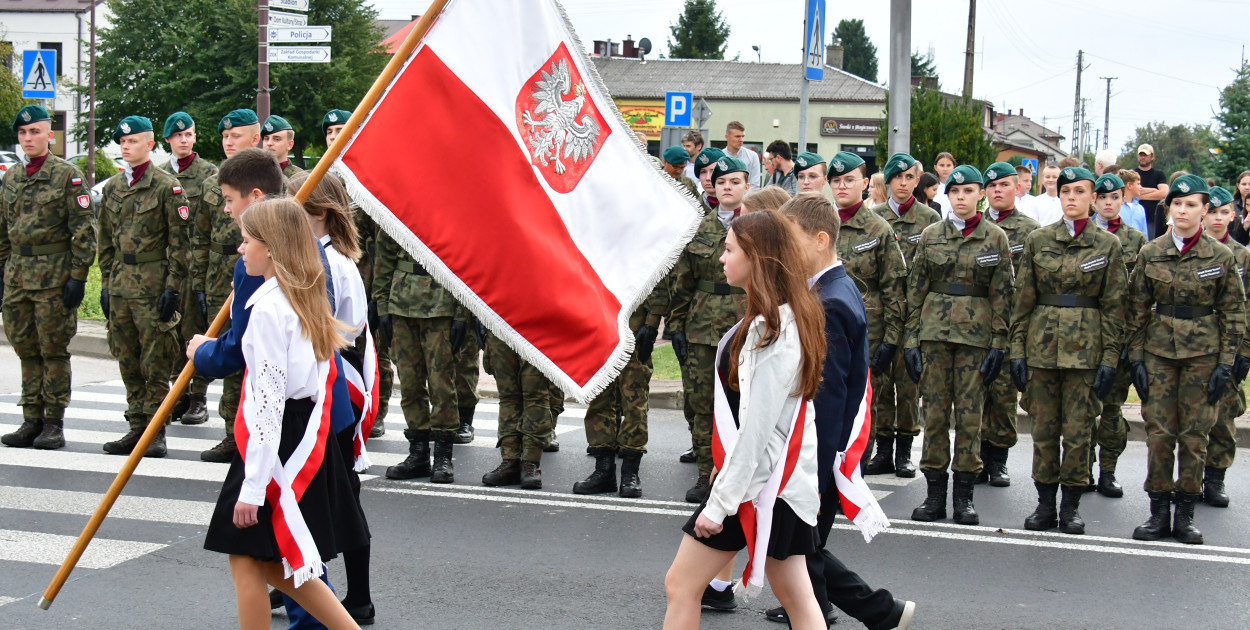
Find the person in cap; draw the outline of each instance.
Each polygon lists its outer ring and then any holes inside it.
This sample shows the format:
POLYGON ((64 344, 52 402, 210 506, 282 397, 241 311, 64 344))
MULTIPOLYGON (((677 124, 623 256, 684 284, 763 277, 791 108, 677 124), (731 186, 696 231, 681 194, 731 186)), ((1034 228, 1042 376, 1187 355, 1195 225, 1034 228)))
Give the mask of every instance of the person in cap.
MULTIPOLYGON (((889 358, 890 348, 880 344, 874 351, 872 365, 881 367, 873 370, 873 420, 877 450, 865 469, 865 474, 872 475, 893 473, 902 478, 912 478, 917 474, 909 450, 895 451, 896 438, 913 438, 919 434, 921 427, 918 416, 918 391, 915 383, 908 377, 901 353, 889 358)), ((918 202, 913 195, 921 170, 913 157, 904 153, 896 153, 888 159, 882 171, 888 194, 885 203, 869 208, 889 223, 909 269, 913 262, 917 244, 924 229, 942 219, 939 213, 918 202)), ((905 311, 902 316, 905 322, 908 316, 905 311)))
MULTIPOLYGON (((1225 473, 1233 463, 1237 447, 1235 419, 1244 413, 1247 405, 1243 385, 1250 368, 1250 340, 1243 335, 1233 365, 1233 377, 1229 387, 1224 392, 1219 403, 1217 418, 1209 433, 1203 478, 1203 502, 1214 507, 1228 507, 1229 499, 1225 486, 1225 473)), ((1236 267, 1236 273, 1244 289, 1250 288, 1250 250, 1230 236, 1230 230, 1237 220, 1232 193, 1220 186, 1210 188, 1210 206, 1203 220, 1205 234, 1225 245, 1232 252, 1236 267)))
POLYGON ((794 172, 799 192, 823 192, 827 173, 827 166, 823 157, 815 153, 809 152, 803 152, 796 158, 794 172))
POLYGON ((1137 150, 1138 165, 1133 169, 1138 175, 1140 179, 1140 188, 1138 198, 1145 211, 1147 223, 1149 230, 1148 238, 1154 239, 1160 236, 1167 230, 1166 223, 1166 204, 1160 205, 1160 201, 1164 200, 1169 191, 1168 177, 1167 173, 1152 167, 1155 160, 1155 152, 1151 144, 1141 144, 1137 150))
POLYGON ((1092 221, 1095 177, 1088 170, 1077 167, 1062 168, 1057 184, 1065 219, 1034 231, 1026 239, 1020 260, 1011 325, 1010 373, 1017 389, 1024 393, 1028 412, 1034 417, 1032 474, 1038 497, 1038 508, 1024 521, 1026 530, 1047 530, 1057 526, 1066 534, 1083 534, 1085 527, 1078 511, 1081 494, 1089 483, 1089 461, 1091 433, 1103 400, 1114 385, 1123 332, 1126 274, 1120 240, 1092 221), (1061 507, 1055 507, 1061 485, 1063 494, 1061 507))
POLYGON ((699 198, 699 188, 696 182, 683 174, 690 157, 681 145, 673 145, 663 151, 661 157, 664 172, 675 180, 695 198, 699 198))
POLYGON ((87 274, 96 257, 96 233, 91 200, 80 169, 48 151, 53 137, 49 112, 37 105, 27 105, 18 111, 12 124, 21 149, 20 162, 5 172, 0 197, 0 296, 5 336, 20 360, 22 423, 16 431, 0 436, 0 442, 9 447, 62 448, 65 443, 63 435, 64 410, 69 405, 71 382, 69 343, 76 332, 77 309, 84 297, 87 274))
POLYGON ((327 147, 332 144, 344 127, 351 115, 351 112, 339 109, 332 109, 323 116, 322 125, 323 133, 326 139, 327 147))
MULTIPOLYGON (((194 239, 194 226, 198 218, 194 215, 202 209, 203 182, 217 172, 217 167, 196 154, 194 147, 197 137, 194 121, 188 113, 179 111, 166 118, 162 135, 170 150, 170 159, 158 167, 177 178, 193 214, 187 222, 188 243, 194 239)), ((189 272, 180 291, 183 302, 181 306, 182 320, 179 332, 183 341, 205 332, 210 322, 203 279, 189 272)), ((208 419, 206 391, 209 380, 197 375, 191 382, 169 416, 172 421, 189 425, 204 424, 208 419)), ((181 364, 177 364, 170 380, 176 380, 181 371, 181 364)))
MULTIPOLYGON (((1123 489, 1116 479, 1115 474, 1118 459, 1127 446, 1128 424, 1122 413, 1122 406, 1127 399, 1131 378, 1128 362, 1127 344, 1123 344, 1114 384, 1109 395, 1103 400, 1102 411, 1090 443, 1089 475, 1092 485, 1095 454, 1100 470, 1096 485, 1087 486, 1086 491, 1097 491, 1110 499, 1123 497, 1123 489)), ((1133 227, 1123 218, 1125 182, 1117 175, 1105 174, 1095 181, 1096 224, 1119 238, 1127 273, 1131 275, 1141 250, 1147 242, 1145 234, 1133 227)))
POLYGON ((699 503, 706 499, 712 467, 713 383, 717 345, 722 337, 741 317, 743 288, 728 285, 720 259, 724 251, 729 222, 741 214, 743 201, 750 189, 748 167, 738 159, 722 155, 716 149, 704 149, 696 159, 699 176, 714 184, 715 196, 704 194, 704 203, 708 210, 696 233, 678 259, 670 306, 669 324, 673 330, 672 345, 678 360, 686 365, 686 393, 691 415, 691 431, 698 468, 698 480, 686 493, 686 502, 699 503))
MULTIPOLYGON (((1017 444, 1017 401, 1018 393, 1012 384, 1008 372, 1003 369, 986 392, 981 437, 980 455, 984 467, 976 483, 988 483, 995 487, 1006 487, 1010 485, 1007 463, 1010 448, 1017 444)), ((987 203, 983 218, 997 226, 1007 234, 1013 271, 1017 273, 1025 238, 1040 226, 1031 217, 1019 211, 1016 190, 1018 185, 1019 171, 1006 162, 996 162, 988 167, 983 174, 987 203)))
POLYGON ((945 182, 952 215, 922 231, 907 282, 908 313, 905 331, 904 358, 910 379, 919 385, 924 408, 924 439, 920 467, 926 479, 928 491, 925 501, 912 512, 912 521, 931 521, 945 519, 950 469, 953 473, 953 520, 959 524, 979 524, 979 517, 973 504, 973 485, 983 466, 980 455, 981 424, 987 388, 997 378, 1005 359, 1013 280, 1008 236, 998 225, 983 220, 977 206, 983 195, 983 175, 969 164, 954 168, 945 182), (955 435, 953 459, 949 434, 953 426, 955 435))
POLYGON ((295 145, 295 131, 288 121, 279 115, 270 115, 261 126, 261 135, 262 147, 273 154, 278 161, 284 176, 289 179, 295 175, 306 171, 290 161, 290 155, 295 145))
MULTIPOLYGON (((150 152, 155 145, 152 121, 142 116, 129 116, 119 121, 111 136, 120 145, 125 167, 105 184, 99 213, 98 262, 101 272, 101 306, 108 321, 110 352, 117 360, 126 391, 127 409, 124 415, 131 429, 120 439, 102 445, 106 453, 129 455, 169 392, 169 377, 181 355, 178 336, 180 292, 188 272, 188 233, 189 205, 177 178, 151 165, 150 152)), ((144 453, 149 457, 163 457, 166 453, 164 428, 144 453)))
MULTIPOLYGON (((237 223, 225 212, 226 200, 218 175, 214 174, 203 181, 199 207, 193 213, 191 273, 193 277, 192 287, 203 287, 206 297, 205 314, 211 319, 222 308, 232 291, 231 283, 236 265, 241 235, 237 223)), ((243 373, 240 371, 223 379, 223 388, 218 407, 219 415, 226 420, 223 441, 199 454, 202 461, 229 463, 237 449, 234 437, 234 420, 239 405, 243 373)), ((258 146, 260 141, 260 123, 254 111, 247 109, 238 109, 230 112, 219 121, 218 130, 221 136, 222 147, 227 159, 243 149, 258 146)), ((231 190, 232 197, 246 195, 248 191, 231 190)), ((221 332, 228 330, 228 322, 221 332)))

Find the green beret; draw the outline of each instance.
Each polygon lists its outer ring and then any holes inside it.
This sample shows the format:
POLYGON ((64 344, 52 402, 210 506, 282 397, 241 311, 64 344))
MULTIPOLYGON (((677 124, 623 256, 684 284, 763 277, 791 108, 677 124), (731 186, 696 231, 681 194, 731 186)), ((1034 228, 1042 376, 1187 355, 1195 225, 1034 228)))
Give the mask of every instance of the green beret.
POLYGON ((292 126, 282 117, 275 115, 270 115, 265 121, 261 129, 261 137, 263 138, 277 131, 293 130, 292 126))
POLYGON ((828 168, 827 177, 831 179, 836 176, 842 176, 847 174, 864 164, 864 160, 856 154, 844 151, 841 151, 834 155, 829 163, 828 168))
POLYGON ((890 156, 883 169, 883 176, 887 184, 897 175, 912 168, 916 162, 913 157, 905 153, 900 152, 890 156))
POLYGON ((190 115, 185 112, 179 111, 171 115, 165 120, 162 138, 168 138, 176 133, 194 128, 194 122, 190 115))
POLYGON ((237 109, 224 116, 219 123, 218 128, 219 133, 225 130, 231 129, 235 127, 253 125, 259 124, 259 120, 255 112, 250 109, 237 109))
POLYGON ((351 112, 339 109, 332 109, 324 115, 321 126, 323 130, 323 135, 327 131, 329 127, 339 125, 346 124, 351 115, 351 112))
POLYGON ((1232 193, 1223 187, 1217 186, 1209 188, 1209 201, 1212 208, 1221 207, 1234 201, 1234 197, 1232 193))
POLYGON ((988 184, 1010 176, 1016 176, 1018 174, 1014 166, 1006 162, 999 161, 992 164, 985 170, 983 175, 984 183, 988 184))
POLYGON ((1080 181, 1088 181, 1092 184, 1096 181, 1093 173, 1087 169, 1079 167, 1067 167, 1061 170, 1058 179, 1057 186, 1060 190, 1065 185, 1080 181))
POLYGON ((800 152, 795 159, 795 163, 794 172, 797 173, 820 164, 825 164, 824 158, 817 154, 812 152, 800 152))
POLYGON ((1191 174, 1187 174, 1179 177, 1173 182, 1165 198, 1165 204, 1169 204, 1176 197, 1180 197, 1195 194, 1200 194, 1207 195, 1209 201, 1210 192, 1204 179, 1197 175, 1191 174))
POLYGON ((33 123, 51 119, 50 115, 44 107, 37 105, 28 105, 23 107, 18 111, 12 124, 12 128, 15 134, 20 127, 33 123))
POLYGON ((122 137, 148 131, 154 131, 150 119, 142 116, 127 116, 120 121, 114 130, 112 136, 114 142, 119 142, 122 137))
MULTIPOLYGON (((982 175, 980 171, 971 165, 965 164, 954 168, 947 178, 946 185, 947 190, 952 185, 956 185, 975 184, 983 188, 985 183, 982 175)), ((1012 174, 1015 172, 1013 167, 1012 174)))
POLYGON ((685 165, 689 160, 689 155, 683 147, 679 145, 674 145, 665 149, 662 154, 662 158, 664 162, 675 166, 685 165))
POLYGON ((1124 188, 1125 184, 1121 178, 1114 174, 1104 174, 1097 179, 1095 183, 1094 190, 1096 194, 1107 194, 1124 188))
POLYGON ((724 157, 724 152, 720 149, 712 147, 708 147, 701 150, 696 157, 695 162, 695 170, 696 175, 709 166, 715 164, 720 158, 724 157))
POLYGON ((722 156, 715 164, 712 177, 712 182, 714 183, 723 176, 737 172, 748 173, 748 170, 744 162, 740 159, 728 156, 722 156))

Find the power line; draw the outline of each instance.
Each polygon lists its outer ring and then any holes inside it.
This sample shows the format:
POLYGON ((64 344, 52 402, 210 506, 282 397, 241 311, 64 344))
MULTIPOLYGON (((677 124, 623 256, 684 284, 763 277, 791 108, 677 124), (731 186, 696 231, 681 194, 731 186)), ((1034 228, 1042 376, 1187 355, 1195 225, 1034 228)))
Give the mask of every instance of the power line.
POLYGON ((1173 76, 1125 63, 1095 54, 1090 53, 1090 56, 1115 64, 1120 65, 1125 67, 1172 80, 1215 89, 1221 89, 1220 86, 1213 85, 1173 76))

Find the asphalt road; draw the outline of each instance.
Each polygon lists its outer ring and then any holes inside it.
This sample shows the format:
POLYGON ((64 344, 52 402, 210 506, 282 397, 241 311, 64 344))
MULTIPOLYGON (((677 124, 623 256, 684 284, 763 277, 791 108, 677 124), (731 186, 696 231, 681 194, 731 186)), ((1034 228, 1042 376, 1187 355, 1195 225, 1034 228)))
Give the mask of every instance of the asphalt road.
MULTIPOLYGON (((650 452, 642 461, 643 500, 572 496, 570 486, 592 470, 581 425, 582 410, 570 409, 559 421, 562 452, 544 457, 544 490, 533 492, 482 488, 479 477, 498 463, 493 444, 497 405, 484 400, 478 409, 479 436, 474 445, 456 448, 457 481, 453 486, 388 481, 380 476, 385 465, 399 461, 406 451, 399 414, 389 418, 387 437, 370 444, 375 464, 362 497, 374 533, 372 587, 379 628, 653 628, 661 626, 665 606, 663 580, 691 507, 681 500, 695 476, 694 466, 676 462, 689 437, 680 411, 652 412, 650 452)), ((1123 500, 1088 495, 1080 510, 1087 522, 1087 536, 1024 532, 1021 528, 1036 499, 1028 475, 1031 450, 1027 436, 1011 451, 1012 488, 976 488, 981 527, 912 523, 907 517, 924 496, 924 479, 869 478, 894 526, 869 544, 845 521, 832 534, 830 548, 870 583, 918 603, 916 628, 1250 628, 1250 601, 1245 586, 1250 560, 1250 491, 1242 462, 1229 475, 1233 508, 1198 507, 1196 519, 1208 545, 1132 542, 1131 530, 1147 516, 1144 444, 1133 441, 1122 459, 1120 477, 1129 491, 1123 500)), ((124 458, 104 455, 99 444, 124 432, 124 398, 115 365, 107 361, 75 359, 75 398, 67 419, 69 447, 52 453, 0 448, 0 628, 234 628, 235 601, 225 557, 202 550, 203 533, 226 466, 198 462, 198 452, 219 440, 223 423, 170 428, 170 457, 145 461, 49 612, 35 605, 124 458)), ((761 616, 776 600, 766 593, 732 613, 705 613, 703 628, 777 628, 761 616)), ((0 347, 0 392, 17 392, 17 360, 0 347)), ((0 395, 0 432, 21 422, 15 395, 0 395)), ((340 561, 329 570, 336 585, 344 585, 340 561)), ((860 627, 853 619, 841 614, 839 627, 860 627)), ((278 613, 273 628, 285 628, 286 618, 278 613)))

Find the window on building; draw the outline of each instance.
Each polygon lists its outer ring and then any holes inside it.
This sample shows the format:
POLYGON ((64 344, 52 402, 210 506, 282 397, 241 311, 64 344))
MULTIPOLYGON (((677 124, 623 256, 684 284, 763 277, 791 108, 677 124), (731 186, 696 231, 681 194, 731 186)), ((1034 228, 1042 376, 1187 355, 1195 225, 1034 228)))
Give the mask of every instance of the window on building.
POLYGON ((56 53, 56 65, 55 72, 57 77, 63 76, 63 65, 62 42, 39 42, 39 49, 44 50, 54 50, 56 53))

